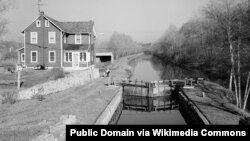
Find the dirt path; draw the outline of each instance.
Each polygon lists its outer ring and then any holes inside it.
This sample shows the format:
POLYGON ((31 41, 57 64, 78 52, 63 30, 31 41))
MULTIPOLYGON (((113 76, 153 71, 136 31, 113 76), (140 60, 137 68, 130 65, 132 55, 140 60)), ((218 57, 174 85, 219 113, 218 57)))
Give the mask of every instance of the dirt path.
MULTIPOLYGON (((100 78, 90 82, 85 85, 74 87, 61 92, 46 96, 44 101, 39 101, 35 99, 31 100, 26 100, 18 102, 14 104, 4 104, 0 105, 0 140, 13 140, 26 141, 38 136, 46 140, 52 139, 56 139, 60 140, 64 137, 62 131, 65 131, 65 122, 64 120, 73 122, 70 124, 93 124, 118 91, 120 89, 116 87, 108 87, 105 85, 108 81, 107 78, 100 78)), ((111 70, 111 77, 117 79, 122 79, 127 78, 128 74, 127 71, 131 70, 131 66, 128 66, 128 62, 132 59, 136 58, 139 55, 133 55, 131 56, 125 57, 115 61, 112 65, 108 66, 111 70)))

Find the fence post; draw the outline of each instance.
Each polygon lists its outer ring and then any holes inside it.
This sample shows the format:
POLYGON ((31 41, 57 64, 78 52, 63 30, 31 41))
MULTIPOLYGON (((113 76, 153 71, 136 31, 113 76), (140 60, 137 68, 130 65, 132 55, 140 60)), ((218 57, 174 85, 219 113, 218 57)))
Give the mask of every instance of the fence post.
POLYGON ((143 93, 143 81, 141 81, 141 93, 143 93))
POLYGON ((166 88, 165 80, 163 80, 164 93, 165 93, 165 86, 166 88))
POLYGON ((18 84, 17 82, 18 87, 17 85, 19 91, 20 87, 20 80, 21 70, 18 70, 17 72, 18 74, 18 79, 17 77, 18 80, 18 84))
POLYGON ((160 83, 158 80, 158 94, 159 96, 160 90, 159 85, 160 87, 159 83, 160 83))

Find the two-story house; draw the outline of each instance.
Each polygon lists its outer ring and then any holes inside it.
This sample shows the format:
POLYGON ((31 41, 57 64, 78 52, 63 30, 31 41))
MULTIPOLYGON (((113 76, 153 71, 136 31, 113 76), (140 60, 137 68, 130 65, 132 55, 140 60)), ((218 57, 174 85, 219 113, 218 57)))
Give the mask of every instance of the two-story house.
POLYGON ((79 69, 86 68, 94 65, 95 55, 94 48, 95 34, 94 21, 80 22, 60 22, 44 14, 44 12, 41 12, 38 18, 37 18, 27 27, 21 32, 24 37, 24 47, 18 50, 19 62, 28 68, 33 68, 41 65, 45 67, 52 68, 58 67, 62 68, 79 69))

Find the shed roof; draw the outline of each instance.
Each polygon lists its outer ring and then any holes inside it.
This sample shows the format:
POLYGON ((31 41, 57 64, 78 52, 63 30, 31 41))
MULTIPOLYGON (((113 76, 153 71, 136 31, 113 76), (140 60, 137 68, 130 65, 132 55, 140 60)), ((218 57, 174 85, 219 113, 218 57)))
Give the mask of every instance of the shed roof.
POLYGON ((70 44, 65 44, 63 48, 65 50, 88 50, 89 46, 90 45, 85 44, 87 45, 84 45, 80 44, 82 45, 70 44))

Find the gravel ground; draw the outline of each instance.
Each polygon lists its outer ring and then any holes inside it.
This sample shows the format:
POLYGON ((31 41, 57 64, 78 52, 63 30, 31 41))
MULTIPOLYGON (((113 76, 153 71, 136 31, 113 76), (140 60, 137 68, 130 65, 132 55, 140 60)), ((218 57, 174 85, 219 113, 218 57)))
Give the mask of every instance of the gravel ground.
POLYGON ((244 112, 243 111, 232 104, 227 100, 226 96, 229 92, 228 90, 217 84, 209 82, 206 82, 205 85, 200 85, 195 87, 195 89, 184 89, 184 91, 187 95, 198 107, 210 122, 213 125, 238 125, 239 123, 239 119, 243 116, 249 116, 249 114, 244 112), (205 96, 204 98, 202 92, 205 92, 205 96))

